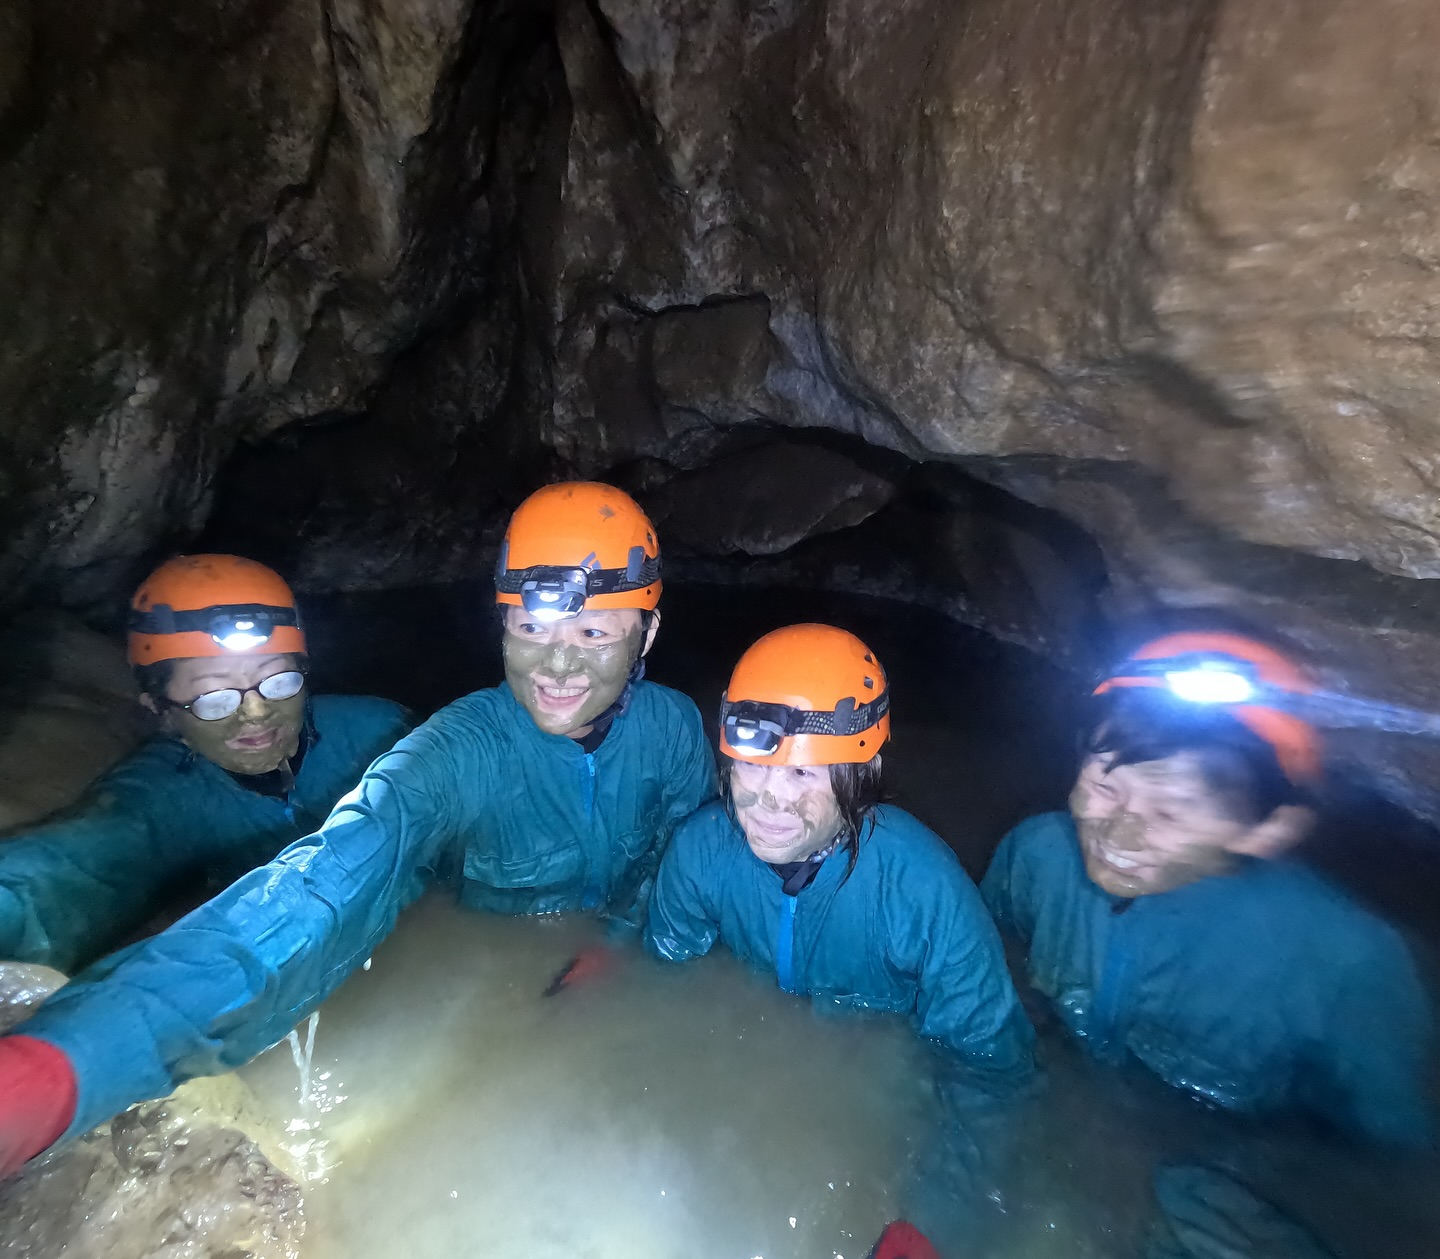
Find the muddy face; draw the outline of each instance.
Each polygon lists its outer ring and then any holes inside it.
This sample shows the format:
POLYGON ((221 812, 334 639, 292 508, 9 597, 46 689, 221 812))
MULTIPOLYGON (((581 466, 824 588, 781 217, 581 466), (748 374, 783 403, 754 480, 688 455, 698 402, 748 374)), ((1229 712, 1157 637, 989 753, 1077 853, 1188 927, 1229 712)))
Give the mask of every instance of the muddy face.
POLYGON ((738 760, 731 760, 731 794, 736 816, 753 854, 770 865, 801 861, 829 846, 840 831, 842 820, 827 766, 763 766, 738 760))
POLYGON ((619 699, 629 679, 633 665, 651 646, 659 618, 653 618, 648 635, 642 631, 642 614, 634 608, 583 612, 569 620, 547 623, 533 620, 522 608, 507 608, 503 646, 506 680, 515 696, 542 731, 579 739, 590 733, 594 720, 619 699))
POLYGON ((1069 802, 1078 832, 1087 872, 1092 881, 1110 894, 1127 898, 1167 891, 1228 870, 1238 852, 1246 851, 1253 828, 1222 813, 1191 755, 1183 752, 1163 760, 1110 768, 1107 756, 1092 756, 1085 764, 1069 802))
POLYGON ((295 754, 305 714, 305 689, 287 700, 267 701, 252 689, 268 677, 298 668, 295 655, 282 655, 178 659, 165 696, 175 703, 190 703, 203 693, 230 688, 247 692, 238 711, 217 721, 203 721, 184 711, 169 709, 165 718, 168 728, 198 754, 230 772, 248 775, 268 773, 295 754))

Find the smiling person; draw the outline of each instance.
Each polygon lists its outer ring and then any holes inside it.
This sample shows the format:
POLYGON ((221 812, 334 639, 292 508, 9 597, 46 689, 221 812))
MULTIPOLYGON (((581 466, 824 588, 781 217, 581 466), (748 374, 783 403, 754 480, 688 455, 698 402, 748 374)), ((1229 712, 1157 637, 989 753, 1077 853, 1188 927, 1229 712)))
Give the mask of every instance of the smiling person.
POLYGON ((57 817, 0 839, 0 960, 42 964, 68 972, 94 961, 141 931, 157 912, 188 894, 192 905, 315 828, 373 759, 409 730, 411 723, 401 706, 377 698, 311 695, 306 684, 306 644, 293 596, 283 579, 263 565, 230 555, 193 555, 169 560, 146 579, 132 600, 128 651, 144 704, 161 722, 157 735, 98 781, 80 802, 57 817))
POLYGON ((1099 687, 1070 811, 1031 818, 1002 840, 981 889, 999 924, 1027 945, 1030 979, 1082 1044, 1102 1059, 1139 1061, 1169 1083, 1226 1108, 1245 1111, 1304 1110, 1351 1134, 1412 1146, 1428 1142, 1430 1129, 1422 1082, 1430 1031, 1430 1006, 1406 947, 1394 930, 1291 857, 1315 820, 1309 803, 1320 776, 1320 743, 1314 728, 1278 703, 1253 702, 1251 682, 1281 696, 1306 694, 1312 685, 1284 655, 1241 635, 1211 633, 1167 635, 1140 648, 1099 687))
MULTIPOLYGON (((974 886, 949 848, 913 816, 881 801, 881 749, 890 735, 890 694, 882 666, 861 640, 837 627, 807 623, 774 631, 757 641, 738 661, 722 703, 720 746, 725 761, 723 801, 704 807, 682 825, 660 865, 645 935, 649 949, 664 960, 683 961, 708 953, 717 942, 776 980, 781 989, 823 1005, 900 1013, 937 1046, 936 1081, 948 1131, 923 1161, 927 1192, 917 1194, 910 1211, 932 1235, 949 1239, 962 1229, 919 1200, 964 1195, 981 1173, 972 1150, 1032 1068, 1032 1033, 1009 977, 998 934, 974 886)), ((930 1254, 904 1224, 896 1224, 877 1248, 878 1255, 930 1254)), ((970 1224, 973 1201, 961 1206, 970 1224)))
POLYGON ((314 833, 130 954, 98 983, 72 983, 47 1002, 18 1035, 0 1039, 0 1174, 41 1150, 62 1132, 77 1136, 142 1098, 163 1096, 185 1078, 228 1071, 277 1041, 368 957, 421 890, 425 873, 457 871, 464 905, 511 914, 590 909, 638 930, 661 853, 676 823, 716 793, 715 768, 698 712, 685 696, 641 679, 642 661, 659 628, 659 548, 652 524, 631 498, 606 484, 566 483, 541 489, 518 508, 509 524, 496 575, 507 683, 463 698, 441 710, 377 760, 314 833))

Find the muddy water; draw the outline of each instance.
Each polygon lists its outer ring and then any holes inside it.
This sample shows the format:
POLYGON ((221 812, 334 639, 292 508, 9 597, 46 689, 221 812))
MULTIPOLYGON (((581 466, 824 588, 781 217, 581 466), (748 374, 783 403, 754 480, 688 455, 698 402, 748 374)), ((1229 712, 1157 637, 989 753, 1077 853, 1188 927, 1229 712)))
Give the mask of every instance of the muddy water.
POLYGON ((632 951, 611 974, 548 999, 540 996, 552 977, 596 932, 584 921, 498 919, 467 913, 438 896, 426 899, 320 1013, 308 1117, 298 1103, 296 1069, 284 1044, 240 1073, 272 1112, 288 1102, 296 1118, 295 1151, 306 1165, 307 1256, 501 1256, 669 1259, 684 1256, 862 1256, 891 1213, 907 1135, 925 1098, 919 1050, 905 1030, 890 1021, 856 1023, 822 1019, 725 957, 670 968, 632 951))

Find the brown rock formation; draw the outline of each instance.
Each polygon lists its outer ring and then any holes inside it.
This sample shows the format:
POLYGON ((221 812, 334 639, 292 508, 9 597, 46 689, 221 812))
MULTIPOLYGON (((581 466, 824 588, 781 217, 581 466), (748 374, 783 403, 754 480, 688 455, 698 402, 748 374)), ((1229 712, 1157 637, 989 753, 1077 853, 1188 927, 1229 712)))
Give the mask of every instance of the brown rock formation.
MULTIPOLYGON (((754 555, 860 518, 903 550, 903 519, 928 521, 944 555, 901 560, 963 590, 949 605, 1079 662, 1106 647, 1081 638, 1099 610, 1113 617, 1214 601, 1299 637, 1337 685, 1440 706, 1428 579, 1440 575, 1435 416, 1440 398, 1440 77, 1431 69, 1440 13, 1429 0, 965 0, 774 0, 556 0, 552 7, 513 0, 206 0, 179 13, 147 1, 0 3, 0 509, 4 599, 55 590, 74 603, 109 599, 145 551, 196 535, 231 455, 211 536, 279 559, 311 586, 408 582, 472 572, 506 504, 546 472, 612 475, 680 504, 679 475, 726 496, 727 461, 776 426, 830 429, 891 453, 812 473, 787 525, 761 536, 712 511, 677 523, 696 555, 754 555), (991 489, 949 493, 949 524, 909 500, 893 457, 946 461, 991 489), (1077 525, 1095 540, 1085 556, 1057 542, 1077 525), (1097 604, 1091 554, 1102 555, 1111 589, 1097 604)), ((1364 754, 1414 800, 1440 801, 1423 748, 1364 754)))

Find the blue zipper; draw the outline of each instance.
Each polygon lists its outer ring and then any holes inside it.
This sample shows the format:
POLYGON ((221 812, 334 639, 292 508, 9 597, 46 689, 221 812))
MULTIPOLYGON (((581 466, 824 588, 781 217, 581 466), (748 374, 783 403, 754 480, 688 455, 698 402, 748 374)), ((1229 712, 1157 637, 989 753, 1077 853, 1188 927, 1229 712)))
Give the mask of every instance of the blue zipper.
POLYGON ((778 982, 783 991, 795 993, 794 958, 794 926, 799 897, 782 895, 783 908, 779 926, 776 961, 778 982))
MULTIPOLYGON (((596 771, 594 753, 585 753, 584 757, 586 772, 582 780, 582 790, 587 826, 593 824, 593 813, 596 771)), ((604 904, 605 898, 602 888, 594 884, 595 871, 591 866, 591 874, 587 879, 587 885, 582 894, 582 908, 589 910, 597 910, 604 904)), ((587 865, 594 859, 587 856, 587 865)), ((600 876, 608 878, 608 872, 600 876)))

